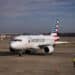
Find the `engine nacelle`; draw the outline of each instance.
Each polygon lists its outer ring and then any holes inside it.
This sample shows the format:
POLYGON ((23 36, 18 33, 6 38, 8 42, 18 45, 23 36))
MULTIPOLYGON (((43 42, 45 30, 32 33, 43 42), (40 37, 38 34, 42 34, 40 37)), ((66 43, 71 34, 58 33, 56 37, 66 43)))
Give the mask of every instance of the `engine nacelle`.
POLYGON ((47 46, 46 48, 45 46, 43 52, 46 54, 50 54, 54 52, 54 50, 53 46, 47 46))

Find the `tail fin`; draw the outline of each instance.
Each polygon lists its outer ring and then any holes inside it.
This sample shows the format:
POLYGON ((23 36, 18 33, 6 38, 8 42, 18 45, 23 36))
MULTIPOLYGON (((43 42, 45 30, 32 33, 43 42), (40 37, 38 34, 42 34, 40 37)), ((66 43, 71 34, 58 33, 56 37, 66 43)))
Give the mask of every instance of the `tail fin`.
POLYGON ((51 35, 52 38, 55 42, 55 44, 64 44, 69 43, 71 42, 63 41, 57 41, 60 40, 59 33, 59 19, 58 21, 57 19, 56 24, 55 32, 52 32, 51 35))
POLYGON ((59 40, 61 38, 58 36, 59 32, 59 20, 57 18, 56 25, 54 32, 51 33, 51 35, 55 41, 59 40))
POLYGON ((59 31, 59 20, 57 20, 56 23, 56 32, 58 35, 59 31))

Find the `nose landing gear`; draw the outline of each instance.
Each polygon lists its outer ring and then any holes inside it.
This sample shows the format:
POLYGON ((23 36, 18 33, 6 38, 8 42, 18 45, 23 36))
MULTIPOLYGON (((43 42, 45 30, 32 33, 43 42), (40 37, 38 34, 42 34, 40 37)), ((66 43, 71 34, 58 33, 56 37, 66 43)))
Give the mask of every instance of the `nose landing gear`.
POLYGON ((23 56, 23 52, 24 54, 23 50, 19 51, 18 54, 19 56, 23 56))

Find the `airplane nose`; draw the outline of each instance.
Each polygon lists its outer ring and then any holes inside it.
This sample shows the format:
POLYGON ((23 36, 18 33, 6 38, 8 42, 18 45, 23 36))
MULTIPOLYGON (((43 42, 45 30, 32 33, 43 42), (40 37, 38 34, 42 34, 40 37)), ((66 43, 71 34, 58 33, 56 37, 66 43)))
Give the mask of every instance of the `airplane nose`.
POLYGON ((11 42, 10 47, 14 49, 17 48, 17 44, 16 43, 12 43, 11 42))

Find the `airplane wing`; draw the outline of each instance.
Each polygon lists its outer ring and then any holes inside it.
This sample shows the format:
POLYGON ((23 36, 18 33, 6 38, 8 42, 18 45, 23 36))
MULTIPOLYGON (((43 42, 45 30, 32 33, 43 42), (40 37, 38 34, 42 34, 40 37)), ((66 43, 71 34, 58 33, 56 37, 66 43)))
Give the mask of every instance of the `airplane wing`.
POLYGON ((39 45, 40 48, 47 47, 45 46, 50 46, 50 44, 45 44, 43 45, 39 45))

